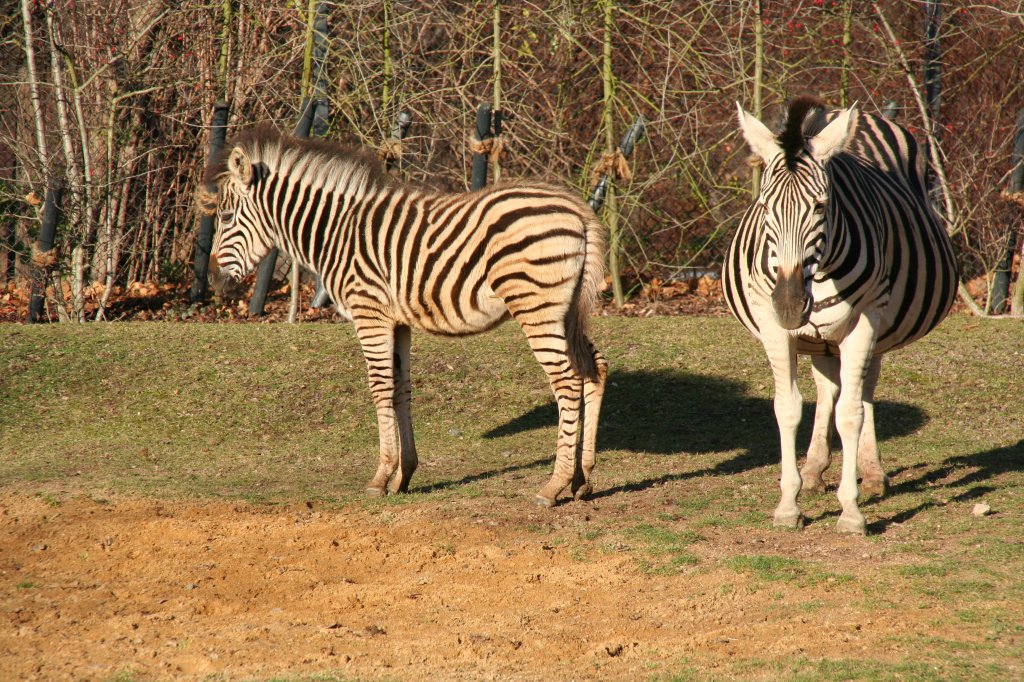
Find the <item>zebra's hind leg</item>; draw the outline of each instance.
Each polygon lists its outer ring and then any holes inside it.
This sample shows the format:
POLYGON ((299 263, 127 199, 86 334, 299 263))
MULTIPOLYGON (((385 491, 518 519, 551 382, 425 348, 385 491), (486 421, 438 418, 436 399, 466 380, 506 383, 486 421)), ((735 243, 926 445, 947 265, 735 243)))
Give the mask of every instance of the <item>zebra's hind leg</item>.
POLYGON ((389 491, 393 493, 402 493, 407 492, 410 480, 418 465, 418 459, 414 439, 411 410, 411 328, 402 324, 395 329, 395 347, 394 362, 397 378, 395 386, 394 401, 397 415, 400 451, 399 465, 390 482, 389 491))
POLYGON ((876 438, 874 416, 874 392, 880 374, 881 354, 873 358, 865 377, 863 394, 864 420, 858 450, 858 468, 861 478, 859 492, 865 496, 875 495, 884 496, 888 489, 889 481, 882 467, 876 438))
POLYGON ((583 379, 572 367, 568 358, 568 347, 562 322, 533 324, 521 322, 535 356, 547 374, 558 407, 558 436, 554 471, 549 481, 540 490, 534 499, 539 506, 550 507, 555 505, 557 497, 573 480, 583 391, 583 379))
POLYGON ((588 341, 597 369, 597 380, 584 380, 583 389, 583 434, 579 465, 575 470, 572 485, 573 499, 579 500, 584 499, 592 493, 593 489, 591 474, 596 462, 596 443, 600 411, 608 372, 608 363, 601 353, 588 341))
POLYGON ((354 318, 356 331, 367 365, 369 388, 376 407, 380 444, 380 457, 377 471, 365 489, 369 496, 382 496, 386 494, 387 485, 399 466, 399 435, 397 427, 395 403, 396 385, 394 372, 395 350, 395 331, 393 326, 382 320, 366 318, 354 318))
POLYGON ((833 412, 839 388, 839 358, 834 356, 811 356, 812 368, 817 394, 815 416, 811 439, 807 454, 807 458, 801 470, 802 491, 824 492, 827 487, 821 475, 831 464, 831 449, 830 444, 832 433, 833 412))

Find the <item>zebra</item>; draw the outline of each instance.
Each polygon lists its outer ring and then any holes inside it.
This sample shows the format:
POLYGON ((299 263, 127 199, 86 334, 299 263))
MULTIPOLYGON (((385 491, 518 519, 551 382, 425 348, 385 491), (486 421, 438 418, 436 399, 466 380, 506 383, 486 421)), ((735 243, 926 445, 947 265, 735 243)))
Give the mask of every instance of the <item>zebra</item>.
POLYGON ((864 534, 865 520, 858 507, 858 468, 863 476, 860 491, 885 494, 888 483, 878 452, 874 426, 874 396, 883 354, 923 337, 947 315, 954 301, 959 275, 952 245, 927 196, 924 158, 916 141, 904 128, 881 117, 860 112, 857 105, 827 112, 822 100, 805 95, 791 101, 783 130, 778 136, 737 103, 741 133, 764 167, 759 195, 743 214, 724 261, 722 279, 725 298, 733 315, 762 342, 774 375, 774 406, 781 442, 781 499, 774 512, 773 525, 798 528, 804 523, 796 500, 801 488, 824 490, 822 473, 830 464, 829 444, 833 406, 843 451, 841 478, 837 493, 842 508, 837 531, 864 534), (818 398, 810 447, 802 471, 797 470, 795 440, 802 400, 795 379, 797 354, 810 355, 818 398))
POLYGON ((604 282, 605 229, 591 208, 569 191, 539 182, 525 181, 500 184, 469 193, 444 193, 394 180, 369 151, 282 135, 264 124, 245 132, 206 169, 197 198, 201 212, 220 215, 211 256, 211 272, 238 282, 275 246, 320 276, 342 316, 352 321, 365 361, 380 437, 380 463, 366 490, 372 497, 407 491, 418 462, 411 417, 410 341, 412 328, 452 338, 486 331, 511 318, 519 323, 555 394, 559 421, 554 473, 534 499, 549 508, 568 485, 577 500, 591 494, 599 415, 609 363, 587 338, 587 322, 604 282))

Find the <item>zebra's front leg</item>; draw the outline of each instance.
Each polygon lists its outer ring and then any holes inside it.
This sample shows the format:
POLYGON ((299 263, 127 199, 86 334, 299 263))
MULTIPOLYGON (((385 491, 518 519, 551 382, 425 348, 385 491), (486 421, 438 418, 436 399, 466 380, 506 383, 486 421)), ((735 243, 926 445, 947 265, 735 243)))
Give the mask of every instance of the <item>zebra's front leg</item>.
POLYGON ((410 480, 418 465, 418 460, 413 433, 411 403, 411 328, 402 324, 395 329, 395 348, 394 361, 397 377, 394 398, 397 414, 400 450, 400 462, 389 487, 390 492, 401 493, 407 492, 410 480))
POLYGON ((773 517, 773 525, 792 528, 803 527, 803 518, 796 501, 801 488, 801 479, 796 460, 796 433, 801 419, 802 397, 796 384, 796 370, 797 360, 795 340, 786 331, 776 327, 772 335, 765 329, 762 339, 773 371, 775 388, 774 408, 780 434, 781 456, 781 475, 780 479, 781 497, 773 517))
POLYGON ((816 387, 816 406, 814 423, 806 460, 801 470, 802 491, 824 492, 827 487, 821 475, 831 464, 831 452, 832 420, 836 397, 839 390, 839 358, 832 356, 812 356, 812 371, 816 387))
POLYGON ((583 389, 583 435, 579 466, 574 473, 572 488, 573 497, 577 500, 584 499, 592 493, 593 489, 591 474, 596 462, 596 442, 600 412, 608 371, 608 363, 601 353, 588 342, 597 368, 597 380, 584 380, 583 389))
POLYGON ((386 494, 387 485, 399 466, 399 435, 397 427, 395 403, 396 388, 395 375, 395 330, 393 326, 379 320, 368 320, 364 318, 355 320, 356 330, 367 365, 369 387, 376 409, 379 433, 380 455, 378 469, 365 490, 369 496, 382 496, 386 494))
POLYGON ((837 531, 864 535, 866 529, 864 517, 858 507, 857 460, 864 421, 864 387, 869 368, 873 361, 873 354, 877 324, 872 313, 865 313, 860 316, 852 330, 841 343, 841 388, 836 410, 836 427, 842 440, 843 452, 842 474, 837 496, 843 510, 837 524, 837 531))
POLYGON ((879 377, 881 364, 881 355, 876 355, 871 361, 864 381, 863 396, 864 418, 858 450, 858 469, 861 477, 860 492, 866 496, 873 495, 884 496, 888 490, 889 481, 882 467, 875 429, 874 414, 874 391, 879 377))

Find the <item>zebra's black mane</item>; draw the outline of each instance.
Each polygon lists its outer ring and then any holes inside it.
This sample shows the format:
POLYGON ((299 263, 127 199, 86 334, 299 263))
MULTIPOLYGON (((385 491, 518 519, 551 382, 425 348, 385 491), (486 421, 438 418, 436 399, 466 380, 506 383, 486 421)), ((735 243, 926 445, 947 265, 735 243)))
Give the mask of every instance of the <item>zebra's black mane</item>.
POLYGON ((252 128, 241 131, 235 139, 223 148, 206 168, 203 178, 203 184, 216 184, 227 171, 228 158, 235 147, 240 147, 252 157, 264 158, 270 151, 275 158, 281 158, 291 150, 303 155, 317 156, 318 165, 346 164, 356 166, 372 187, 382 187, 394 184, 394 180, 387 172, 375 153, 365 148, 348 146, 331 140, 301 138, 282 133, 269 123, 262 123, 252 128))
POLYGON ((778 137, 778 141, 783 151, 787 168, 792 172, 796 167, 796 160, 806 147, 806 140, 819 132, 824 127, 826 106, 824 102, 812 95, 801 95, 791 101, 783 130, 778 137))

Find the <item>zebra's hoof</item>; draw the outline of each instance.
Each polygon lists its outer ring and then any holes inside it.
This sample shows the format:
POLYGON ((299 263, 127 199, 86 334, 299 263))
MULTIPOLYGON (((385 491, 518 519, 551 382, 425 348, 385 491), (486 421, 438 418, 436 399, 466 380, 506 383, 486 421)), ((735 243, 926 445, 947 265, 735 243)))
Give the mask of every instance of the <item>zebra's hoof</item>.
POLYGON ((547 508, 551 508, 555 506, 555 498, 548 498, 539 494, 535 496, 534 501, 537 506, 547 508))
POLYGON ((859 486, 859 492, 865 498, 877 495, 882 498, 887 494, 889 485, 888 477, 884 476, 867 478, 862 480, 859 486))
POLYGON ((798 510, 793 512, 776 512, 773 517, 773 526, 794 529, 802 529, 804 526, 804 518, 798 510))
POLYGON ((365 490, 367 496, 376 498, 377 497, 384 497, 387 491, 383 488, 371 487, 367 487, 365 490))
POLYGON ((851 534, 866 535, 866 524, 863 516, 858 517, 850 515, 843 514, 838 519, 836 528, 838 532, 851 534))
POLYGON ((391 482, 386 490, 390 494, 404 494, 408 492, 409 481, 401 482, 396 479, 391 482))
POLYGON ((579 501, 585 500, 592 494, 593 490, 592 484, 588 482, 582 485, 573 492, 574 500, 579 501))
POLYGON ((802 474, 802 479, 801 492, 818 493, 824 493, 827 489, 826 483, 820 475, 816 476, 806 474, 802 474))

